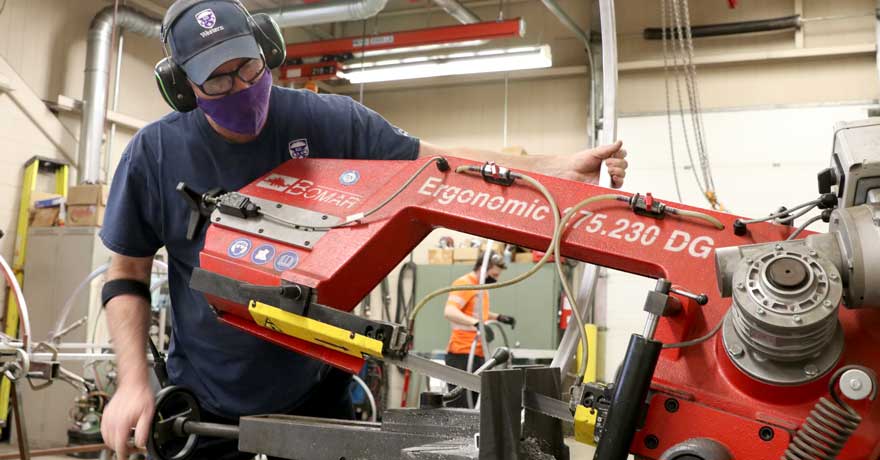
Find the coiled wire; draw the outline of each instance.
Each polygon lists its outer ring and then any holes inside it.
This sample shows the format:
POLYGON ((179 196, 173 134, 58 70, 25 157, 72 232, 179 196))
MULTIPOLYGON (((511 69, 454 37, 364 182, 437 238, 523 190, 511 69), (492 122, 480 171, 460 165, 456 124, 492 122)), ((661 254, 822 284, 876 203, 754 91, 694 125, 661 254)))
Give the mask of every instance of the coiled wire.
MULTIPOLYGON (((822 397, 811 411, 809 416, 797 431, 791 442, 780 460, 834 460, 861 423, 862 418, 852 407, 842 400, 838 393, 837 384, 840 377, 845 371, 860 366, 848 366, 838 370, 829 381, 831 398, 822 397)), ((875 391, 871 399, 877 395, 875 391)))

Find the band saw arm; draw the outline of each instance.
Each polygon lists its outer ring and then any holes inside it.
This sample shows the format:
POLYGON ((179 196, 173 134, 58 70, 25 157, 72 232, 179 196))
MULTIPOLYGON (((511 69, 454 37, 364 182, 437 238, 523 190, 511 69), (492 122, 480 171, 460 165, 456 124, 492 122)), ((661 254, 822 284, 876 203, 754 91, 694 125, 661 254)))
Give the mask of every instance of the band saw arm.
MULTIPOLYGON (((542 192, 504 168, 452 158, 414 161, 291 160, 225 199, 249 209, 259 208, 259 216, 214 209, 192 286, 204 292, 221 320, 280 345, 356 373, 365 355, 404 352, 408 333, 404 325, 364 323, 348 312, 434 229, 442 227, 542 251, 550 247, 556 229, 550 203, 542 192), (361 348, 343 350, 332 340, 353 330, 365 338, 361 348), (272 317, 271 307, 294 313, 296 318, 279 325, 272 317), (290 336, 291 328, 316 335, 310 341, 290 336)), ((589 198, 607 197, 583 208, 560 233, 560 256, 653 278, 665 278, 687 292, 708 295, 702 308, 692 299, 678 295, 682 307, 677 314, 660 318, 654 337, 661 342, 679 342, 702 335, 721 322, 731 303, 717 295, 714 249, 784 240, 792 231, 791 227, 766 223, 750 224, 746 233, 737 236, 732 229, 737 216, 532 173, 563 213, 589 198)), ((675 398, 688 416, 714 421, 710 424, 670 424, 663 404, 651 404, 644 427, 633 441, 633 452, 651 459, 659 451, 695 436, 716 439, 735 450, 738 458, 779 458, 792 433, 824 391, 828 379, 791 389, 750 381, 742 376, 717 341, 710 340, 686 349, 663 350, 652 381, 653 398, 675 398), (757 442, 756 448, 741 444, 747 433, 757 442), (779 434, 763 440, 763 427, 779 434), (740 430, 726 429, 734 423, 740 430)), ((862 427, 857 452, 866 453, 880 433, 880 423, 876 417, 862 427)), ((858 350, 869 350, 867 338, 848 333, 846 346, 856 350, 851 356, 869 364, 879 359, 858 350)), ((842 310, 840 316, 845 330, 858 327, 857 312, 842 310)))

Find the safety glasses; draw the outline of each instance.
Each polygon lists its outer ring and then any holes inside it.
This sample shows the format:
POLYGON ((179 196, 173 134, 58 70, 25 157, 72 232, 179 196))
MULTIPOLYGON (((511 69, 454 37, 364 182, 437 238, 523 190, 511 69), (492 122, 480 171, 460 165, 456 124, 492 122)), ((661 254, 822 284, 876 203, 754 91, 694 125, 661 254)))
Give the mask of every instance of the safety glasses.
POLYGON ((266 68, 265 62, 261 56, 260 58, 256 58, 248 59, 232 71, 220 74, 213 75, 206 80, 203 84, 197 85, 204 94, 211 96, 223 96, 227 95, 233 90, 235 83, 235 77, 243 82, 249 84, 253 83, 262 76, 266 68))

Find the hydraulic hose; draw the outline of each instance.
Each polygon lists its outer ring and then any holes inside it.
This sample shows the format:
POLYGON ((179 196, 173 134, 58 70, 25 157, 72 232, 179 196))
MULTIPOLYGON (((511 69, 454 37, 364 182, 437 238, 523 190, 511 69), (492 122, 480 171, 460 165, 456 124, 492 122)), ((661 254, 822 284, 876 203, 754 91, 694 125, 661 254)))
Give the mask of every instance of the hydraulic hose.
MULTIPOLYGON (((431 299, 443 294, 454 291, 496 289, 516 284, 528 278, 538 271, 549 259, 553 253, 553 241, 550 245, 542 258, 532 267, 527 271, 516 277, 506 281, 500 281, 494 284, 484 284, 468 286, 450 286, 433 291, 420 300, 409 313, 409 320, 411 324, 417 315, 431 299)), ((534 179, 524 174, 512 173, 515 178, 525 180, 537 188, 545 197, 549 202, 554 220, 554 230, 559 226, 559 213, 555 201, 545 187, 534 179)), ((471 166, 461 166, 456 169, 456 173, 475 173, 479 174, 479 167, 471 166), (469 168, 477 168, 474 170, 469 168)))
POLYGON ((572 293, 562 269, 561 259, 558 255, 560 252, 560 242, 562 238, 562 234, 570 219, 583 208, 593 203, 604 201, 618 201, 620 195, 614 194, 604 194, 588 198, 582 201, 570 209, 562 218, 555 230, 553 238, 553 251, 557 253, 555 264, 560 283, 571 307, 572 313, 575 318, 577 325, 584 357, 580 364, 577 383, 582 381, 587 369, 588 344, 588 340, 586 336, 585 321, 578 310, 576 300, 572 293))

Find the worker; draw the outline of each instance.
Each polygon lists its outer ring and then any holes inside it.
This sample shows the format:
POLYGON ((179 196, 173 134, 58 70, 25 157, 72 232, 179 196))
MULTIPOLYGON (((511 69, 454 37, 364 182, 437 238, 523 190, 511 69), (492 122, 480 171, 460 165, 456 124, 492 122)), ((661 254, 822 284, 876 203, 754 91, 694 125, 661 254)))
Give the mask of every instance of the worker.
MULTIPOLYGON (((445 359, 446 365, 463 370, 472 371, 480 367, 485 361, 483 347, 478 334, 482 322, 486 342, 491 342, 494 335, 491 328, 484 325, 491 319, 515 328, 516 321, 513 316, 499 314, 490 311, 489 290, 463 290, 450 292, 444 310, 444 317, 450 322, 451 332, 445 359), (480 314, 476 311, 481 303, 482 307, 480 314)), ((502 256, 494 251, 490 251, 484 283, 495 284, 507 266, 502 256)), ((481 252, 474 264, 473 270, 458 278, 453 282, 452 286, 472 286, 480 284, 479 282, 485 254, 481 252)), ((467 391, 447 403, 447 407, 468 407, 467 397, 474 398, 473 394, 467 391)), ((449 384, 449 391, 456 387, 449 384)))
MULTIPOLYGON (((113 254, 102 296, 118 367, 118 389, 103 414, 101 431, 105 442, 122 458, 126 458, 131 427, 135 428, 135 445, 144 447, 154 409, 154 395, 148 383, 146 340, 150 316, 148 283, 154 254, 162 247, 167 248, 173 331, 167 364, 170 382, 190 388, 203 406, 202 421, 233 424, 242 415, 279 413, 347 419, 354 417, 349 392, 350 376, 336 369, 220 323, 202 294, 189 288, 190 277, 204 243, 205 228, 191 241, 186 238, 189 207, 174 189, 182 181, 201 192, 217 187, 236 191, 291 158, 414 160, 443 154, 480 161, 494 161, 515 168, 536 171, 580 181, 597 182, 600 165, 606 163, 615 187, 622 186, 627 166, 621 142, 564 156, 518 157, 461 148, 445 149, 419 140, 348 97, 272 86, 273 78, 255 34, 264 37, 280 31, 253 29, 254 20, 237 0, 180 0, 171 5, 163 22, 162 45, 196 94, 197 109, 169 114, 139 130, 127 146, 115 171, 100 237, 113 254)), ((238 454, 235 441, 201 442, 193 459, 250 458, 250 454, 238 454)))

